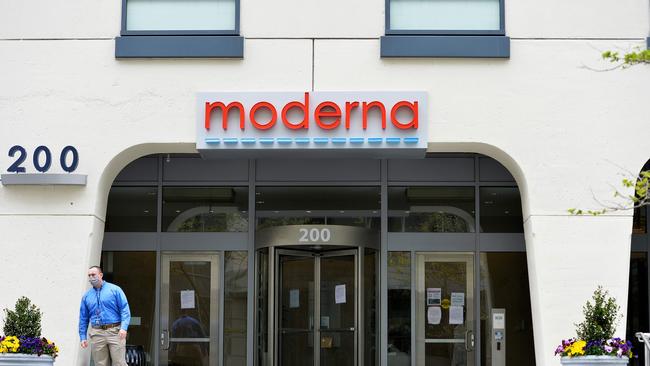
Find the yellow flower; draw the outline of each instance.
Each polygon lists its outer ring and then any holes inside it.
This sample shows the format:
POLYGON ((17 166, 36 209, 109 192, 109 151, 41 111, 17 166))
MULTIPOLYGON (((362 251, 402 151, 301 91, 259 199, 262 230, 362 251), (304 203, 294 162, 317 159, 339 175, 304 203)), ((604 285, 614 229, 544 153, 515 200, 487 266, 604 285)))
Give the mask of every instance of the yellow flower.
POLYGON ((575 356, 584 355, 585 353, 584 349, 586 345, 586 341, 582 340, 578 340, 569 346, 566 350, 567 351, 569 356, 575 356))
POLYGON ((19 347, 20 347, 20 343, 18 338, 14 336, 8 336, 1 342, 0 343, 0 353, 15 353, 17 352, 19 347))

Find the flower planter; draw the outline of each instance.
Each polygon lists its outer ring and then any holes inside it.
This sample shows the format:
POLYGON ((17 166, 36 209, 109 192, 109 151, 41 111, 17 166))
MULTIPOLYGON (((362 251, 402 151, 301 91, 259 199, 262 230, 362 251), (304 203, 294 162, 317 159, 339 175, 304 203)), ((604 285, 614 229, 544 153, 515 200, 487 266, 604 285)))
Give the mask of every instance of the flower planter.
POLYGON ((54 364, 54 360, 51 356, 45 355, 37 356, 39 355, 21 354, 15 353, 17 354, 0 354, 0 366, 30 365, 45 366, 50 366, 54 364))
POLYGON ((615 356, 582 356, 566 357, 566 356, 561 358, 561 365, 584 366, 596 365, 603 366, 618 366, 627 365, 629 362, 629 357, 624 357, 620 358, 615 356))

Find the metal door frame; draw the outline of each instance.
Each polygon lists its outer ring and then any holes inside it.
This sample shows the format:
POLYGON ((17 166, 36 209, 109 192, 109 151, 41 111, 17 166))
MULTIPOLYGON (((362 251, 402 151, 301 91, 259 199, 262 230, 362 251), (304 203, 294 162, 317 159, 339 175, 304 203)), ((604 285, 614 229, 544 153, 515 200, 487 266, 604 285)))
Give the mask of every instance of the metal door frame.
POLYGON ((475 347, 474 349, 475 336, 478 321, 475 319, 475 301, 474 297, 475 287, 475 268, 474 264, 476 260, 474 252, 416 252, 416 265, 415 269, 416 275, 416 319, 415 323, 417 328, 415 332, 416 340, 416 355, 415 360, 417 365, 425 365, 425 347, 426 343, 463 343, 468 354, 467 361, 467 366, 474 366, 476 363, 474 357, 475 347), (465 262, 466 270, 466 284, 467 288, 465 297, 466 307, 466 322, 472 321, 471 326, 467 325, 464 342, 453 339, 446 342, 430 342, 426 339, 424 330, 426 325, 426 319, 424 318, 425 306, 425 276, 424 266, 426 262, 465 262), (468 341, 471 345, 468 348, 468 341))
POLYGON ((313 361, 313 366, 320 366, 320 358, 321 348, 320 344, 321 332, 320 300, 321 284, 321 258, 338 257, 352 255, 354 256, 354 282, 355 286, 354 297, 355 304, 354 309, 354 317, 355 323, 354 332, 354 354, 355 366, 361 365, 359 347, 363 332, 359 331, 362 326, 360 319, 361 304, 359 295, 362 290, 362 285, 360 280, 361 258, 358 251, 363 248, 356 248, 352 249, 345 249, 325 252, 305 251, 286 249, 275 249, 273 261, 274 265, 273 272, 275 293, 272 301, 274 309, 274 326, 272 331, 275 336, 275 341, 273 347, 274 353, 273 360, 275 365, 280 365, 279 353, 280 327, 280 315, 279 300, 281 277, 280 255, 308 258, 314 259, 314 284, 313 337, 314 350, 313 361))
MULTIPOLYGON (((170 295, 169 291, 170 281, 170 262, 175 261, 185 261, 210 262, 211 266, 210 273, 210 320, 209 355, 208 364, 211 366, 217 366, 221 357, 218 353, 220 342, 218 322, 221 301, 220 294, 221 285, 220 270, 220 254, 216 252, 163 252, 161 255, 161 264, 160 315, 159 320, 160 326, 159 361, 162 366, 168 364, 168 350, 163 347, 170 346, 172 339, 169 335, 169 305, 170 295)), ((191 341, 200 341, 205 339, 203 337, 198 339, 191 339, 191 341)))

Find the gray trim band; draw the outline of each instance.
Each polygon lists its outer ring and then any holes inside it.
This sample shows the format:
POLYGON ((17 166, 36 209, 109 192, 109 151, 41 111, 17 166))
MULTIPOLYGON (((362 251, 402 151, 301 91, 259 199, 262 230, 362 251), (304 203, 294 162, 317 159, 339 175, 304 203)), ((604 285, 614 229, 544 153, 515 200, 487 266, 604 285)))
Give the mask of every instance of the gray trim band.
POLYGON ((115 38, 115 58, 243 58, 244 46, 244 38, 240 36, 123 36, 115 38))
POLYGON ((142 233, 120 232, 105 232, 102 245, 102 251, 156 251, 158 234, 156 233, 142 233))
POLYGON ((475 233, 394 233, 388 232, 388 251, 407 251, 411 250, 418 251, 475 251, 475 233))
POLYGON ((64 185, 85 186, 87 183, 87 175, 75 174, 47 174, 39 173, 33 174, 29 173, 25 174, 22 173, 18 174, 1 174, 0 179, 3 185, 64 185))
POLYGON ((647 49, 650 49, 650 37, 646 38, 646 45, 647 49))
POLYGON ((247 251, 248 247, 248 232, 238 233, 223 232, 213 233, 196 233, 180 232, 178 233, 160 233, 160 249, 164 251, 167 250, 199 250, 222 251, 247 251))
POLYGON ((381 45, 380 57, 447 57, 451 58, 455 57, 478 58, 510 58, 510 38, 505 36, 382 36, 380 41, 381 45))

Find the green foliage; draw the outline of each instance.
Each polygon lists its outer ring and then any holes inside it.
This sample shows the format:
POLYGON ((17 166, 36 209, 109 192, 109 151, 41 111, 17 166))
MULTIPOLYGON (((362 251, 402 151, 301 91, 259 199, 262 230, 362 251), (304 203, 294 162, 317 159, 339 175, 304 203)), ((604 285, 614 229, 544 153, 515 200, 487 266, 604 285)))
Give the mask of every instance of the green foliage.
POLYGON ((609 297, 609 293, 600 286, 594 292, 592 297, 593 303, 588 300, 583 309, 583 313, 585 317, 584 321, 576 325, 577 337, 587 342, 597 340, 605 340, 613 338, 616 326, 621 317, 620 312, 620 308, 613 297, 609 297))
POLYGON ((16 301, 15 310, 4 309, 5 316, 3 332, 5 336, 14 336, 18 337, 22 336, 31 337, 41 337, 41 321, 42 313, 39 308, 34 305, 27 297, 22 297, 16 301))
POLYGON ((633 66, 639 64, 650 64, 650 50, 638 50, 632 52, 626 53, 621 56, 618 52, 606 51, 602 54, 603 59, 607 60, 613 63, 621 63, 623 67, 633 66))
POLYGON ((586 210, 574 208, 571 208, 567 210, 571 215, 584 215, 586 214, 596 216, 604 214, 608 212, 633 209, 650 204, 650 171, 641 171, 637 177, 626 177, 621 180, 621 186, 627 189, 634 188, 634 194, 632 195, 623 194, 617 190, 614 192, 613 197, 623 201, 615 205, 598 210, 586 210))

